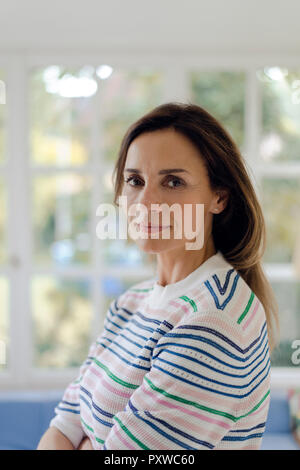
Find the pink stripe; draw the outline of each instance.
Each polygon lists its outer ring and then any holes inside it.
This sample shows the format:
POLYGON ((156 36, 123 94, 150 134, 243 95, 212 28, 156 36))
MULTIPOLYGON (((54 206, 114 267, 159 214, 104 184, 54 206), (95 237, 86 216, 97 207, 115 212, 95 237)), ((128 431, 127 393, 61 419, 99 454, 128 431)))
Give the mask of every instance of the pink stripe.
MULTIPOLYGON (((196 388, 189 388, 189 397, 190 399, 194 398, 197 402, 201 403, 205 403, 205 405, 209 406, 214 407, 216 403, 216 397, 210 393, 208 393, 196 388)), ((161 378, 160 372, 155 369, 153 369, 151 377, 152 382, 157 382, 160 388, 166 389, 173 384, 166 376, 164 381, 162 377, 161 378)), ((226 409, 229 409, 235 401, 233 398, 226 398, 218 396, 218 404, 226 409)))
POLYGON ((191 305, 189 308, 188 306, 181 303, 177 302, 173 300, 172 300, 168 303, 171 303, 169 304, 178 308, 181 308, 185 313, 189 313, 190 312, 192 308, 191 305))
POLYGON ((128 295, 130 295, 130 297, 134 298, 143 299, 150 294, 148 293, 139 293, 131 291, 132 292, 128 292, 128 295))
POLYGON ((101 378, 101 385, 105 386, 106 389, 119 396, 125 398, 129 399, 132 393, 133 392, 122 392, 116 388, 110 385, 104 377, 100 372, 101 371, 96 370, 94 366, 91 366, 89 370, 95 375, 100 378, 101 378))
MULTIPOLYGON (((167 447, 162 447, 162 441, 158 440, 160 436, 159 434, 157 439, 157 434, 153 434, 153 429, 150 427, 148 428, 148 424, 143 421, 136 422, 136 418, 134 416, 134 429, 132 433, 136 436, 139 436, 139 438, 143 443, 145 445, 151 449, 168 449, 168 443, 167 445, 166 443, 167 447), (150 432, 146 432, 147 428, 150 432)), ((126 424, 127 429, 131 431, 129 423, 126 424)), ((126 420, 126 416, 124 412, 123 411, 122 416, 123 412, 126 420)), ((122 417, 121 415, 120 419, 122 422, 122 417)), ((128 419, 128 414, 127 417, 128 419)))
POLYGON ((230 429, 231 425, 219 420, 212 418, 210 418, 202 414, 195 411, 189 410, 181 406, 177 405, 175 405, 165 400, 161 399, 158 398, 156 394, 151 391, 146 389, 144 382, 141 387, 144 390, 145 394, 146 394, 153 398, 155 403, 159 403, 167 407, 167 409, 172 409, 170 408, 176 409, 186 414, 202 419, 202 420, 207 422, 216 424, 226 429, 230 429))
MULTIPOLYGON (((117 429, 116 424, 119 426, 119 423, 116 423, 113 428, 114 430, 113 432, 115 436, 112 437, 113 441, 112 443, 114 447, 112 449, 114 450, 116 443, 114 438, 116 435, 119 439, 124 445, 126 449, 136 450, 135 449, 135 448, 128 440, 124 439, 124 438, 119 429, 117 429)), ((107 444, 106 442, 106 446, 109 450, 109 438, 107 444)))
POLYGON ((75 390, 79 388, 79 383, 78 383, 74 385, 72 384, 70 384, 68 388, 71 389, 75 389, 75 390))
POLYGON ((231 315, 234 320, 237 320, 241 314, 241 308, 245 309, 249 299, 249 288, 243 284, 241 277, 239 280, 239 284, 240 290, 234 297, 234 301, 231 307, 231 315))
POLYGON ((248 326, 254 317, 257 311, 260 304, 260 303, 257 299, 255 307, 253 310, 253 311, 248 319, 244 324, 243 326, 242 324, 242 329, 245 330, 248 326))

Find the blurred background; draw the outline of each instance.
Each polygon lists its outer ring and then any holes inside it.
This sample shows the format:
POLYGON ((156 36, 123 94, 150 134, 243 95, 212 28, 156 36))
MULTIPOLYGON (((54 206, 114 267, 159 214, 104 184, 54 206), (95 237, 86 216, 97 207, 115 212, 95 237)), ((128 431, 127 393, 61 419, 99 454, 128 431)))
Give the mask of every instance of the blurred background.
POLYGON ((131 240, 99 240, 96 235, 96 209, 101 202, 112 202, 113 194, 111 176, 122 138, 130 124, 159 104, 169 101, 191 101, 205 108, 219 119, 235 140, 245 158, 264 211, 267 227, 267 248, 264 258, 264 267, 276 294, 280 309, 281 341, 271 357, 273 390, 286 390, 300 385, 300 65, 299 2, 292 0, 279 1, 201 0, 104 1, 87 0, 75 3, 68 0, 36 1, 1 0, 0 12, 0 389, 5 392, 17 391, 62 390, 74 377, 85 358, 90 344, 102 329, 105 315, 110 302, 133 284, 153 276, 153 268, 131 240))

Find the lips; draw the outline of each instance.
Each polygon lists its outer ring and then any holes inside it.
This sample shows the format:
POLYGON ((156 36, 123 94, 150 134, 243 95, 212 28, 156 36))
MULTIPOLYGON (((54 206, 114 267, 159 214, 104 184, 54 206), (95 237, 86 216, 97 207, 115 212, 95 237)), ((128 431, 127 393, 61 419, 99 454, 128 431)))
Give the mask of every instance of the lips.
POLYGON ((139 224, 139 226, 143 232, 144 231, 148 232, 151 231, 160 231, 164 229, 168 228, 171 226, 151 225, 151 224, 149 225, 139 224))

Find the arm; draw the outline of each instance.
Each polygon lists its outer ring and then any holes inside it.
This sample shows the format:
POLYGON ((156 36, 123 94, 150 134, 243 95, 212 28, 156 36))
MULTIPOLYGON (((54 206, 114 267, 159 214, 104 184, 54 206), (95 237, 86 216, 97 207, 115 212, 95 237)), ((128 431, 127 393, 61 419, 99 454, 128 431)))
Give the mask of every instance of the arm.
MULTIPOLYGON (((51 421, 48 428, 39 445, 53 445, 60 445, 61 441, 60 437, 58 438, 55 436, 62 436, 70 442, 76 450, 86 435, 81 425, 80 412, 80 400, 79 396, 80 390, 80 383, 85 372, 95 356, 105 349, 107 342, 105 339, 107 335, 107 330, 104 325, 104 329, 97 339, 90 346, 87 358, 81 366, 78 374, 75 380, 71 382, 65 390, 62 398, 55 409, 56 416, 51 421), (59 433, 54 432, 59 430, 59 433)), ((110 309, 114 309, 115 300, 113 300, 107 313, 108 316, 110 313, 110 309)), ((107 322, 107 317, 104 324, 105 326, 107 322)))
POLYGON ((213 449, 232 428, 243 413, 236 410, 242 411, 243 395, 252 377, 245 377, 243 343, 244 339, 241 327, 223 312, 208 312, 188 316, 160 339, 154 349, 150 371, 144 375, 142 384, 133 392, 125 408, 114 416, 114 424, 100 450, 121 450, 186 449, 190 450, 213 449))
POLYGON ((38 445, 37 450, 74 450, 74 447, 70 440, 55 427, 49 427, 40 440, 38 445))

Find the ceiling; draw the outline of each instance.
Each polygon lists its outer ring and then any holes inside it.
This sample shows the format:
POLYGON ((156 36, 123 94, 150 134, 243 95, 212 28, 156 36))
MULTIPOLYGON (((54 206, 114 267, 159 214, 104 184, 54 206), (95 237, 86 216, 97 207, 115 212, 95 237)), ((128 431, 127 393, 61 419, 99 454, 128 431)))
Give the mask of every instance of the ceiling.
POLYGON ((232 53, 250 53, 254 54, 267 53, 300 54, 300 0, 149 0, 52 0, 48 1, 34 0, 0 0, 0 52, 11 51, 31 52, 60 51, 90 51, 105 50, 145 52, 150 51, 171 52, 232 53))

